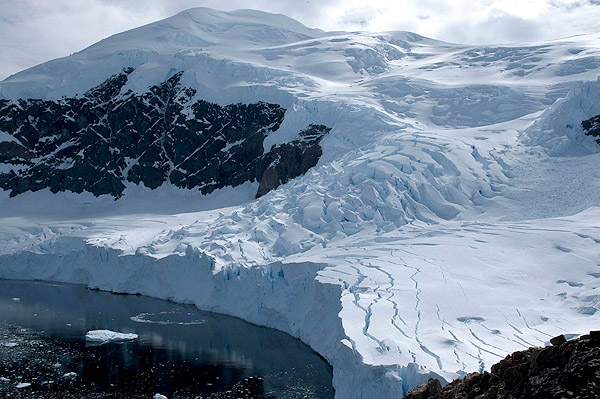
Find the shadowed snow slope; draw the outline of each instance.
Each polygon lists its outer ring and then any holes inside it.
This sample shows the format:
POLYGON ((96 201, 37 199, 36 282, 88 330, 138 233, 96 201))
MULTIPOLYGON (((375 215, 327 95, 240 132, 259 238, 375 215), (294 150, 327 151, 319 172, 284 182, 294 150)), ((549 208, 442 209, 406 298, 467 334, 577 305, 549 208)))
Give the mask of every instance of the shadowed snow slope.
MULTIPOLYGON (((0 82, 0 98, 17 102, 21 98, 58 99, 80 95, 128 67, 134 68, 120 94, 141 93, 181 72, 181 86, 195 89, 195 98, 220 104, 265 102, 286 108, 282 125, 263 139, 264 150, 298 139, 298 132, 312 123, 333 128, 321 141, 323 155, 314 169, 254 201, 257 182, 222 188, 207 196, 165 184, 153 190, 130 183, 120 199, 37 190, 9 198, 8 192, 0 193, 0 277, 77 282, 116 292, 139 293, 190 303, 285 331, 308 343, 332 364, 337 398, 393 398, 434 375, 449 380, 472 371, 484 370, 513 351, 542 344, 558 334, 580 334, 596 328, 600 301, 600 157, 597 144, 583 133, 581 122, 600 114, 600 36, 587 35, 544 43, 480 47, 443 43, 405 32, 364 33, 326 32, 307 28, 287 17, 246 10, 228 13, 199 8, 111 37, 73 55, 28 69, 0 82)), ((0 143, 16 142, 13 135, 0 131, 0 143)), ((10 163, 0 163, 0 172, 19 171, 10 163)))

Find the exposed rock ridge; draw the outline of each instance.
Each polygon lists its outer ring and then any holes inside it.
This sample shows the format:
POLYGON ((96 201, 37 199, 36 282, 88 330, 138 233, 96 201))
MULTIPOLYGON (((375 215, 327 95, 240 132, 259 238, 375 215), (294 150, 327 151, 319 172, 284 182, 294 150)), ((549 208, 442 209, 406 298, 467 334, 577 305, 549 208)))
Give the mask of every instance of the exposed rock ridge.
POLYGON ((300 133, 298 139, 264 151, 263 142, 267 135, 278 130, 283 121, 286 110, 277 104, 264 103, 219 105, 195 99, 196 90, 180 85, 182 72, 176 73, 163 83, 151 87, 140 95, 124 88, 134 68, 127 68, 81 96, 53 101, 34 99, 21 99, 17 101, 0 100, 0 188, 10 191, 11 196, 47 188, 55 193, 60 191, 89 192, 97 196, 105 194, 121 197, 128 181, 154 189, 168 181, 179 188, 198 189, 204 194, 228 186, 236 186, 248 181, 260 181, 259 196, 316 166, 321 153, 320 140, 330 129, 320 125, 310 125, 300 133))
POLYGON ((596 142, 600 144, 600 115, 596 116, 582 122, 582 126, 585 132, 585 134, 596 138, 596 142))
POLYGON ((491 368, 491 372, 471 373, 463 379, 455 380, 443 388, 438 380, 430 379, 427 385, 417 387, 405 394, 405 399, 544 399, 557 398, 592 399, 600 398, 600 331, 592 331, 591 333, 574 340, 568 341, 561 335, 550 340, 552 345, 544 348, 532 348, 511 354, 491 368))

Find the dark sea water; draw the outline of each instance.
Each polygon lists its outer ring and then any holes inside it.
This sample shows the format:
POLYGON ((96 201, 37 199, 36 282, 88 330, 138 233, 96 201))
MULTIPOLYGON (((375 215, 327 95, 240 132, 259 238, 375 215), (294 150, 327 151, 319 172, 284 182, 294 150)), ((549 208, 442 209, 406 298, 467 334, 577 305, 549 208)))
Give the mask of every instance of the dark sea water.
POLYGON ((257 376, 263 378, 264 396, 252 393, 256 397, 295 398, 333 398, 331 367, 307 346, 288 335, 275 330, 256 326, 235 318, 201 311, 192 306, 177 304, 141 296, 118 295, 90 290, 76 285, 0 280, 0 397, 47 398, 79 397, 102 398, 152 398, 156 392, 171 398, 208 398, 214 393, 228 391, 246 378, 257 376), (96 329, 105 329, 139 334, 138 340, 118 344, 110 343, 98 346, 85 345, 85 332, 96 329))

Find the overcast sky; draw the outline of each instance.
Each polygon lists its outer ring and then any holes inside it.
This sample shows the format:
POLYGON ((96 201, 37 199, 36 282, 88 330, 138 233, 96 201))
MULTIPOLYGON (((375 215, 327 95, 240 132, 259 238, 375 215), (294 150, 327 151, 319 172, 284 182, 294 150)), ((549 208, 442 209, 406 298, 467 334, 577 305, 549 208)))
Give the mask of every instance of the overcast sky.
POLYGON ((329 30, 407 30, 438 39, 454 42, 480 44, 536 41, 559 38, 582 33, 600 32, 600 0, 216 0, 0 0, 0 79, 30 66, 80 50, 112 34, 167 17, 187 8, 202 6, 225 10, 250 8, 289 15, 308 26, 329 30))

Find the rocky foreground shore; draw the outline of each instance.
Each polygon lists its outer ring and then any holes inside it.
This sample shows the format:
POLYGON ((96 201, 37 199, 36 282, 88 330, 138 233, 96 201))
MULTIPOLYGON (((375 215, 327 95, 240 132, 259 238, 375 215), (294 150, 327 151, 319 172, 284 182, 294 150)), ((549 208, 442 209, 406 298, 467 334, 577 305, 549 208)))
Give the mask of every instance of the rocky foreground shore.
POLYGON ((404 399, 521 399, 525 398, 538 399, 563 398, 586 399, 600 399, 600 331, 593 331, 588 335, 569 341, 562 335, 550 340, 551 345, 543 348, 532 348, 511 354, 497 364, 493 365, 490 372, 472 373, 462 379, 458 379, 443 387, 438 379, 430 379, 427 384, 416 387, 405 395, 404 399))

